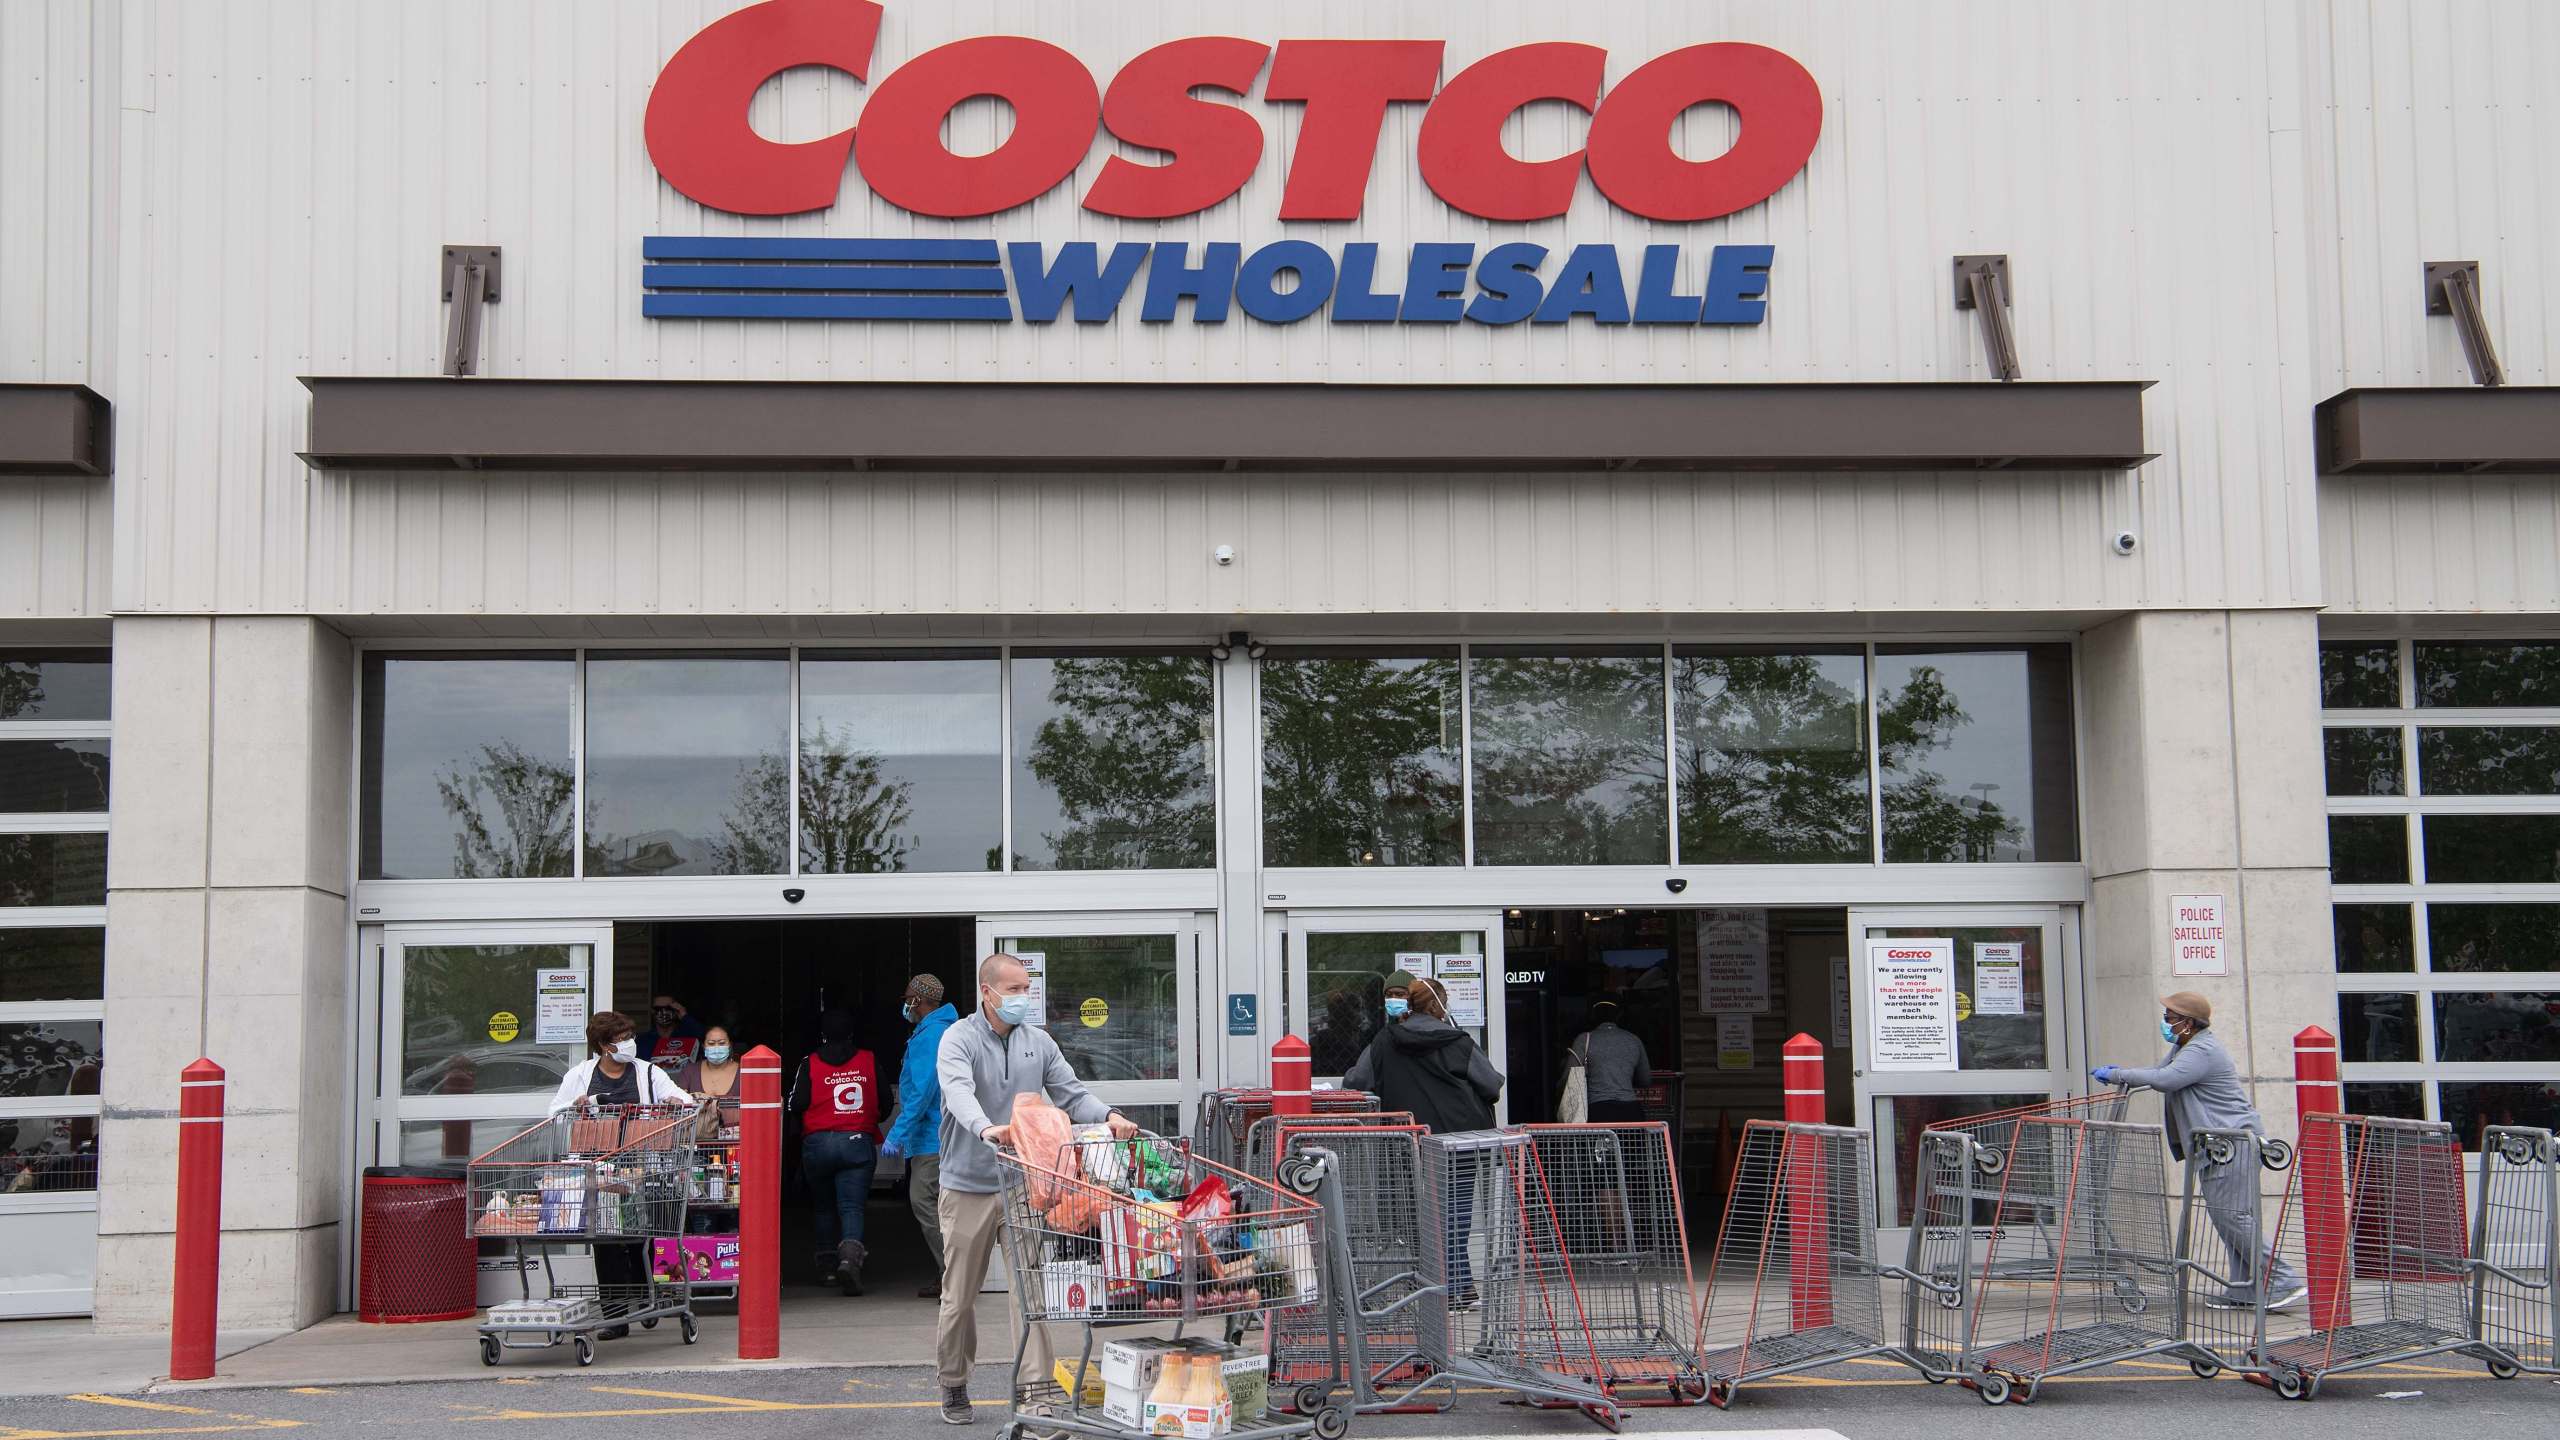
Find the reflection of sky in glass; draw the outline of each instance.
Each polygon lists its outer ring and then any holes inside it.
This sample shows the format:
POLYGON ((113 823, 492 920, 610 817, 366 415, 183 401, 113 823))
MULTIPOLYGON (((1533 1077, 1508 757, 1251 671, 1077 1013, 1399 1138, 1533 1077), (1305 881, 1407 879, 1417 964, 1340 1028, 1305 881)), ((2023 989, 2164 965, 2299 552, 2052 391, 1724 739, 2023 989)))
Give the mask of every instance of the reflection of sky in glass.
MULTIPOLYGON (((379 856, 366 867, 368 878, 449 878, 456 874, 455 819, 443 804, 436 785, 440 775, 469 775, 483 760, 483 748, 513 743, 535 762, 569 768, 576 666, 569 659, 380 659, 380 754, 366 757, 367 784, 378 794, 379 856)), ((494 837, 507 834, 496 809, 483 795, 481 809, 494 837)))
POLYGON ((850 750, 878 756, 883 783, 907 785, 910 813, 902 832, 910 843, 902 864, 909 871, 981 871, 1000 842, 1002 793, 1000 661, 987 659, 803 660, 800 687, 803 751, 815 748, 822 727, 850 750))
POLYGON ((64 721, 110 719, 110 665, 105 650, 30 650, 0 653, 0 719, 64 721))
MULTIPOLYGON (((744 813, 745 788, 758 758, 785 756, 789 740, 789 668, 786 659, 754 657, 619 658, 589 655, 586 717, 588 836, 591 858, 599 841, 612 841, 608 862, 618 873, 693 874, 713 872, 709 844, 723 834, 723 820, 744 813), (671 848, 676 864, 664 865, 649 852, 659 841, 671 848)), ((768 837, 778 859, 788 838, 778 832, 768 837)))
MULTIPOLYGON (((1013 850, 1024 868, 1054 868, 1058 863, 1058 853, 1047 837, 1067 835, 1076 825, 1065 814, 1057 793, 1029 767, 1044 725, 1069 713, 1052 695, 1058 667, 1064 661, 1100 659, 1104 657, 1018 657, 1013 658, 1013 850)), ((1191 750, 1197 782, 1186 794, 1191 800, 1206 797, 1214 770, 1214 735, 1209 719, 1214 709, 1211 673, 1205 659, 1195 662, 1197 687, 1191 696, 1201 720, 1198 748, 1191 750)), ((1090 731, 1106 735, 1109 723, 1089 714, 1078 716, 1090 731)))
POLYGON ((2018 827, 2014 839, 2003 839, 1988 858, 1999 862, 2034 859, 2035 784, 2027 655, 2019 650, 1877 656, 1878 706, 1889 709, 1900 700, 1916 669, 1935 668, 1967 719, 1963 725, 1939 730, 1935 748, 1904 751, 1901 766, 1887 765, 1883 776, 1888 787, 1926 771, 1939 777, 1938 792, 1957 801, 1968 815, 1986 801, 2018 827))

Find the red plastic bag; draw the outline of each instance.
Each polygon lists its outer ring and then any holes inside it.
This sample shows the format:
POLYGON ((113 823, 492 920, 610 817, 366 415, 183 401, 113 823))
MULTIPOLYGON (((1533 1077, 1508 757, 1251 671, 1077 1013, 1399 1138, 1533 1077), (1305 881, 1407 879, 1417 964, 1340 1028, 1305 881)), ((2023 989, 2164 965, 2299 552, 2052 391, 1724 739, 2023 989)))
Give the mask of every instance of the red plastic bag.
POLYGON ((1082 1168, 1071 1150, 1073 1126, 1066 1114, 1037 1092, 1017 1096, 1011 1118, 1013 1150, 1024 1161, 1031 1205, 1038 1209, 1048 1210, 1073 1190, 1082 1168))

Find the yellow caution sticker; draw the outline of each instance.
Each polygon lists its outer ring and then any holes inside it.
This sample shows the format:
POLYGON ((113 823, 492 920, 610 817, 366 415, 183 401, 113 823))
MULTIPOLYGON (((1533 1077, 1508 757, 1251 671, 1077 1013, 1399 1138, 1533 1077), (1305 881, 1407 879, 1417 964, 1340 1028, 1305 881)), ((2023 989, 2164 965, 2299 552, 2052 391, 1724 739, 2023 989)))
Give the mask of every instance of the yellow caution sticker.
POLYGON ((1974 1012, 1973 1000, 1968 992, 1960 990, 1954 994, 1956 1019, 1960 1022, 1970 1019, 1974 1012))
POLYGON ((1109 1008, 1106 1000, 1100 997, 1089 997, 1082 1002, 1079 1011, 1081 1023, 1087 1028, 1102 1028, 1109 1020, 1109 1008))
POLYGON ((519 1018, 514 1012, 501 1010, 492 1014, 489 1020, 487 1033, 492 1041, 499 1043, 508 1043, 516 1038, 520 1029, 519 1018))

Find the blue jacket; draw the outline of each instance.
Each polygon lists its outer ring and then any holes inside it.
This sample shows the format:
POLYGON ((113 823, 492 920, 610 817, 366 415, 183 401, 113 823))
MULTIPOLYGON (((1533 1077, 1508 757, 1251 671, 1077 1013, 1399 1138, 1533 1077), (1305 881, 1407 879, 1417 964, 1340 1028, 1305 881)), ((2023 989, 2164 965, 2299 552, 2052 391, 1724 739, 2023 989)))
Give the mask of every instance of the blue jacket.
POLYGON ((958 1018, 955 1006, 946 1003, 928 1014, 917 1025, 907 1045, 898 1082, 899 1114, 885 1139, 908 1157, 939 1154, 942 1101, 936 1066, 944 1034, 958 1018))

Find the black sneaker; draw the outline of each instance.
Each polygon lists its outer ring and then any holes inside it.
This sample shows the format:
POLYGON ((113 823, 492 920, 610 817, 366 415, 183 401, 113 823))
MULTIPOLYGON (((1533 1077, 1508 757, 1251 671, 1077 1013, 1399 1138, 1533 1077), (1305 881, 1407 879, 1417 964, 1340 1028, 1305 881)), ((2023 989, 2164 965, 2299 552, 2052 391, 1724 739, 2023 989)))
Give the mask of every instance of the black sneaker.
POLYGON ((836 1251, 818 1251, 814 1259, 815 1284, 830 1285, 837 1283, 840 1265, 836 1251))
POLYGON ((615 1325, 595 1332, 595 1339, 599 1341, 612 1341, 627 1338, 631 1328, 627 1325, 615 1325))
POLYGON ((966 1425, 974 1422, 974 1414, 967 1387, 943 1387, 940 1417, 945 1424, 966 1425))
POLYGON ((867 1258, 867 1249, 861 1240, 847 1239, 840 1242, 837 1248, 837 1278, 841 1287, 841 1293, 847 1296, 861 1296, 864 1292, 861 1273, 867 1258))

